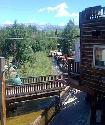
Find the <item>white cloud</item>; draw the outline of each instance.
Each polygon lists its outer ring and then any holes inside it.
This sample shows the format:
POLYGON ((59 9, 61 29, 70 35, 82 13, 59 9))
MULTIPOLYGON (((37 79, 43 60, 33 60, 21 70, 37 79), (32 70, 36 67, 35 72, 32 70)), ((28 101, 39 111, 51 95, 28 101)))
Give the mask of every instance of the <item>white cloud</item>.
POLYGON ((68 7, 66 3, 64 2, 62 3, 61 3, 58 5, 53 7, 41 8, 40 7, 39 12, 45 12, 46 11, 50 13, 51 12, 55 12, 56 13, 55 17, 64 17, 69 16, 69 13, 67 9, 68 7))
POLYGON ((76 12, 70 13, 68 10, 68 6, 66 2, 63 2, 61 3, 56 6, 43 8, 40 8, 39 12, 43 12, 54 13, 55 15, 53 16, 57 18, 58 17, 67 17, 73 20, 74 20, 74 21, 77 25, 79 22, 79 13, 74 13, 76 12))
POLYGON ((40 7, 39 12, 42 12, 46 10, 46 8, 41 8, 40 7))

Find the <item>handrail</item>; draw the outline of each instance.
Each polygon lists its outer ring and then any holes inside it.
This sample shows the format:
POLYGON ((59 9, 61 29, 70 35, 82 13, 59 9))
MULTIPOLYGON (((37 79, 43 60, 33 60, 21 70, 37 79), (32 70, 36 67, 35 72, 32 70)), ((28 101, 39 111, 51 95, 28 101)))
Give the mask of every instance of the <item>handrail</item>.
POLYGON ((62 79, 63 78, 63 74, 61 75, 53 75, 43 76, 35 77, 31 77, 21 78, 21 80, 23 84, 26 83, 33 83, 42 82, 53 81, 57 79, 62 79))
POLYGON ((14 97, 21 96, 25 95, 24 96, 32 94, 37 94, 43 92, 52 91, 50 90, 55 90, 59 89, 64 88, 65 85, 63 81, 62 82, 58 80, 59 81, 52 81, 37 83, 26 84, 19 86, 7 86, 6 89, 6 97, 9 98, 14 97))
MULTIPOLYGON (((53 91, 57 90, 61 90, 62 89, 69 84, 67 84, 68 77, 67 77, 69 73, 72 73, 79 74, 79 63, 75 62, 74 60, 70 60, 70 62, 68 62, 69 71, 68 74, 55 75, 41 76, 37 77, 33 77, 21 78, 23 84, 19 86, 20 85, 7 85, 6 88, 6 98, 10 98, 15 97, 25 96, 35 94, 46 92, 49 92, 53 90, 53 91)), ((71 76, 72 78, 72 75, 71 76)))
POLYGON ((9 98, 16 96, 16 97, 19 96, 31 94, 35 94, 36 92, 36 94, 42 92, 51 91, 53 89, 62 89, 62 86, 63 88, 66 84, 66 80, 64 79, 67 79, 65 74, 63 77, 63 73, 62 75, 51 75, 47 76, 33 77, 23 78, 24 81, 22 85, 18 86, 20 85, 7 85, 6 88, 6 97, 9 98), (38 79, 38 81, 35 80, 38 79))

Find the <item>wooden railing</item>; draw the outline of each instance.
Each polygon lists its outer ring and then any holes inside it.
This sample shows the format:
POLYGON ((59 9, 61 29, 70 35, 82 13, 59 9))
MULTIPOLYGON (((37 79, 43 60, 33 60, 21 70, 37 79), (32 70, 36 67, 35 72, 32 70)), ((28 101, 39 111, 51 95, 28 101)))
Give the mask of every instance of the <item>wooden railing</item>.
MULTIPOLYGON (((41 82, 33 83, 32 84, 32 80, 35 80, 37 79, 33 77, 34 78, 29 79, 29 78, 25 80, 29 80, 26 82, 28 84, 24 84, 20 86, 16 86, 10 85, 6 87, 6 97, 9 98, 21 96, 24 96, 29 95, 36 94, 44 92, 48 92, 62 89, 63 88, 66 86, 66 80, 61 78, 63 77, 62 75, 60 76, 41 77, 38 78, 42 78, 37 80, 41 80, 41 82), (51 79, 49 80, 53 79, 52 81, 42 81, 44 80, 48 80, 49 77, 51 79), (56 77, 56 79, 54 78, 56 77)), ((33 81, 35 82, 37 81, 33 81)))
POLYGON ((35 77, 21 78, 23 84, 19 86, 20 85, 10 85, 6 86, 6 98, 8 102, 9 104, 9 102, 20 101, 30 99, 30 100, 36 98, 40 97, 44 97, 44 96, 47 92, 47 96, 50 96, 52 92, 54 96, 54 92, 59 91, 60 91, 66 87, 67 85, 68 87, 68 74, 69 74, 71 78, 74 77, 74 78, 76 77, 77 78, 79 74, 79 63, 75 62, 73 61, 75 60, 71 60, 68 62, 68 66, 69 70, 68 73, 63 74, 61 75, 53 75, 45 76, 35 77))
POLYGON ((63 77, 63 75, 47 75, 49 76, 45 76, 33 77, 21 78, 21 80, 23 84, 30 83, 35 83, 42 82, 53 81, 57 79, 62 79, 63 77))
POLYGON ((77 79, 80 74, 80 62, 75 62, 75 60, 73 58, 72 60, 68 60, 68 74, 70 77, 75 79, 76 78, 77 79))

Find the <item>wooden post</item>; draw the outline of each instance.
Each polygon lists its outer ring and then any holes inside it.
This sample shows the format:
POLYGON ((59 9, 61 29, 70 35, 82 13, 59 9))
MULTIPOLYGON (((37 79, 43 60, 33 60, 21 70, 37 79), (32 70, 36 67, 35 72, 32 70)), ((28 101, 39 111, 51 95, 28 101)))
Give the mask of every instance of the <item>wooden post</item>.
POLYGON ((55 100, 56 104, 55 105, 55 110, 57 114, 60 110, 60 105, 61 107, 60 100, 60 91, 58 96, 55 96, 55 100))
POLYGON ((48 107, 46 110, 45 108, 45 125, 49 124, 48 123, 48 109, 49 111, 48 107))
POLYGON ((105 97, 103 97, 101 104, 102 102, 102 112, 101 121, 101 125, 105 125, 105 97))
POLYGON ((5 97, 5 79, 4 73, 3 69, 4 71, 5 62, 5 58, 4 57, 0 57, 0 106, 1 120, 1 125, 6 125, 6 110, 5 97))
POLYGON ((70 62, 71 64, 70 59, 68 59, 68 75, 70 76, 71 69, 70 65, 71 66, 70 62))
POLYGON ((91 95, 91 112, 90 121, 90 125, 96 125, 96 107, 97 97, 96 93, 93 95, 91 95))

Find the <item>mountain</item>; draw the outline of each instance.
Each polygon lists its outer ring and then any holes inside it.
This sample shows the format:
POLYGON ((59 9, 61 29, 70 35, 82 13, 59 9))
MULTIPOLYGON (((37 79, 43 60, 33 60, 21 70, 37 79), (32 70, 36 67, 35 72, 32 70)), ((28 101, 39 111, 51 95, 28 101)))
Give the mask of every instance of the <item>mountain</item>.
POLYGON ((51 30, 57 30, 55 29, 59 30, 63 30, 65 26, 54 25, 50 24, 41 25, 33 23, 29 23, 26 25, 29 25, 36 26, 38 30, 42 30, 46 31, 51 30))
MULTIPOLYGON (((55 29, 59 30, 63 30, 65 26, 54 25, 50 24, 41 25, 34 23, 23 23, 27 26, 30 25, 38 27, 37 28, 37 30, 42 30, 46 31, 51 30, 57 30, 55 29)), ((12 26, 12 24, 5 24, 0 27, 12 26)))

